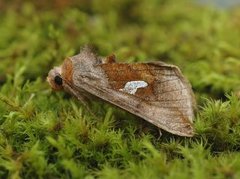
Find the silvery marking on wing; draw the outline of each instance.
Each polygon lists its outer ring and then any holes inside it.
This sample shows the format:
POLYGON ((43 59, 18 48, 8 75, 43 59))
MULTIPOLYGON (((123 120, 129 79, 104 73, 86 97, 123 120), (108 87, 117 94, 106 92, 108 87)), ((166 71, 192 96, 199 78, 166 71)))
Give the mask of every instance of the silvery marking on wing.
POLYGON ((144 88, 148 86, 148 84, 144 81, 129 81, 131 82, 127 82, 125 85, 123 89, 119 89, 119 91, 122 91, 127 93, 132 94, 134 95, 137 91, 138 88, 144 88))

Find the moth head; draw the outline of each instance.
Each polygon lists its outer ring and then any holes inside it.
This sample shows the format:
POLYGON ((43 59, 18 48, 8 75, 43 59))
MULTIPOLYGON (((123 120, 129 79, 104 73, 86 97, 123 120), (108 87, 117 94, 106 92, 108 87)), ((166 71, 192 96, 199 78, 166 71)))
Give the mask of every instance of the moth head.
POLYGON ((63 83, 62 72, 61 67, 57 67, 53 68, 53 69, 49 71, 48 75, 47 80, 53 90, 61 90, 63 87, 63 83))
POLYGON ((48 83, 49 83, 53 90, 62 90, 64 86, 64 85, 73 83, 72 82, 73 70, 73 66, 72 62, 70 58, 66 58, 61 66, 53 68, 53 69, 49 71, 47 79, 48 83))

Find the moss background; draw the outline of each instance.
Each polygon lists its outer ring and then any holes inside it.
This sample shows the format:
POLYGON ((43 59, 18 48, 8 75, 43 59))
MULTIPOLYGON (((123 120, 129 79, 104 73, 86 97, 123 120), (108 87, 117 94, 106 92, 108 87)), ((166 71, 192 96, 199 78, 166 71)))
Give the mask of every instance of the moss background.
POLYGON ((14 0, 10 1, 2 0, 0 4, 0 178, 118 178, 240 178, 240 77, 240 13, 239 9, 224 10, 201 6, 189 0, 176 1, 172 0, 103 0, 91 0, 70 1, 64 0, 44 1, 39 2, 14 0), (77 54, 83 44, 92 44, 100 55, 105 56, 114 52, 120 61, 133 62, 155 59, 178 65, 192 84, 198 104, 194 126, 197 134, 192 138, 179 137, 164 132, 160 138, 157 128, 138 118, 110 105, 100 102, 94 102, 90 107, 98 117, 96 121, 83 106, 75 99, 63 93, 53 93, 45 80, 48 72, 53 66, 61 63, 65 57, 77 54))

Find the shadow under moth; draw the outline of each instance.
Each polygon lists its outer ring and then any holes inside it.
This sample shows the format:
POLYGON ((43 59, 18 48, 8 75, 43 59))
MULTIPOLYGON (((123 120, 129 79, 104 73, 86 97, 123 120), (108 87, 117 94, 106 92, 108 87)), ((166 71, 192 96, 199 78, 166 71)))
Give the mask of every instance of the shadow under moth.
POLYGON ((92 95, 102 99, 127 111, 142 118, 160 128, 169 132, 177 135, 190 137, 194 135, 193 124, 194 113, 193 109, 195 105, 195 100, 190 83, 186 80, 177 66, 171 65, 161 62, 135 63, 131 64, 127 63, 116 63, 114 54, 105 58, 99 57, 88 47, 84 47, 78 55, 72 57, 66 58, 61 66, 53 68, 48 75, 47 80, 54 90, 63 90, 77 97, 80 101, 84 101, 87 96, 92 95))

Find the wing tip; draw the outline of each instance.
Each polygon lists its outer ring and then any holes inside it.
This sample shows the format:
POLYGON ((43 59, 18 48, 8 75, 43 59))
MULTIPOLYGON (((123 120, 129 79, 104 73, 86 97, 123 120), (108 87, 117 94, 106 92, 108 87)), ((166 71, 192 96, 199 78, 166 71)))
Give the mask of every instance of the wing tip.
POLYGON ((180 126, 176 129, 168 132, 174 133, 173 134, 185 137, 193 137, 195 134, 194 129, 192 123, 188 123, 183 126, 180 126))

